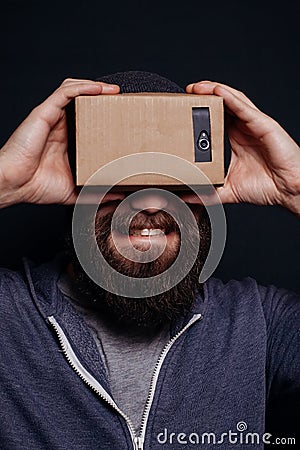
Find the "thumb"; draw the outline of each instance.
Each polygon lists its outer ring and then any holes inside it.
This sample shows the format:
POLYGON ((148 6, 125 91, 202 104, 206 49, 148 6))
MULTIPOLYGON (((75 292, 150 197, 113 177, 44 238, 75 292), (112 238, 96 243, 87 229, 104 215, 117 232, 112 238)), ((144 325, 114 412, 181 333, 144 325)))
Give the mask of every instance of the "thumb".
POLYGON ((74 205, 76 202, 79 194, 78 193, 76 188, 75 186, 73 190, 70 194, 62 203, 62 204, 67 205, 74 205))
POLYGON ((216 189, 217 194, 222 204, 229 203, 237 203, 237 200, 230 186, 225 182, 225 184, 224 185, 217 188, 216 189))

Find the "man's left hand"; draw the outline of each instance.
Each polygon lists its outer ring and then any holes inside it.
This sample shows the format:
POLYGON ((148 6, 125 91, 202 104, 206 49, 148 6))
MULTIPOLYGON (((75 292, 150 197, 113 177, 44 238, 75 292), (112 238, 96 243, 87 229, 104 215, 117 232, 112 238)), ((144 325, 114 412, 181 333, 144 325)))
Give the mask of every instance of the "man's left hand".
MULTIPOLYGON (((225 85, 209 81, 204 81, 188 85, 186 91, 191 94, 216 95, 223 97, 226 114, 226 128, 232 151, 230 164, 223 186, 216 189, 223 203, 238 203, 243 202, 261 205, 281 205, 300 215, 300 150, 298 145, 276 121, 259 110, 242 92, 225 85)), ((187 195, 184 201, 196 202, 196 196, 187 195)))

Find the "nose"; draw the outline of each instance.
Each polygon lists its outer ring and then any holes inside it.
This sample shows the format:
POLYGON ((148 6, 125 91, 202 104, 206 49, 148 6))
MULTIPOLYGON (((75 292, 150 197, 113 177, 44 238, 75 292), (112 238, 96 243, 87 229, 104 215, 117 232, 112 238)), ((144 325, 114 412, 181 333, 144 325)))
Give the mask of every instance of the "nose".
POLYGON ((149 214, 155 214, 160 210, 166 208, 168 204, 168 199, 161 194, 155 193, 147 190, 142 192, 137 192, 130 200, 130 204, 133 209, 138 210, 142 210, 149 214))

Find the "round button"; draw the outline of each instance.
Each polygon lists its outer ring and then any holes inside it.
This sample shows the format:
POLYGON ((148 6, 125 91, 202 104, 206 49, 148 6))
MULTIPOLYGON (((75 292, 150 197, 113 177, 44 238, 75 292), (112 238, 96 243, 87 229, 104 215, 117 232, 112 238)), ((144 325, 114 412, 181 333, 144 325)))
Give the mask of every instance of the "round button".
POLYGON ((202 138, 199 139, 199 145, 200 149, 205 151, 206 150, 209 148, 209 142, 207 138, 202 137, 202 138))

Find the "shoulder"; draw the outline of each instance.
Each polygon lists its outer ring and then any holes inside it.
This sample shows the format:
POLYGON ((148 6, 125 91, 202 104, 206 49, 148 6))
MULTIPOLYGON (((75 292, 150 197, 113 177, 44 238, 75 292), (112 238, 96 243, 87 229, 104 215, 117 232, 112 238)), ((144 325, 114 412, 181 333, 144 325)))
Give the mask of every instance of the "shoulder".
POLYGON ((37 306, 39 310, 42 304, 52 305, 52 300, 55 296, 57 285, 57 279, 59 275, 59 268, 60 258, 56 258, 50 261, 40 264, 23 257, 23 268, 19 270, 12 270, 4 268, 0 268, 0 315, 5 318, 7 314, 13 317, 17 316, 21 313, 25 313, 25 311, 35 311, 37 306))
POLYGON ((3 328, 9 325, 10 327, 14 323, 20 323, 22 316, 22 311, 26 308, 24 308, 25 300, 29 298, 29 290, 23 275, 21 271, 16 271, 4 268, 0 268, 0 317, 2 334, 4 332, 3 328))
POLYGON ((263 318, 265 322, 267 333, 275 330, 284 329, 292 332, 291 327, 295 330, 300 329, 300 295, 292 291, 272 285, 263 285, 258 283, 255 279, 249 277, 241 280, 232 280, 225 282, 215 278, 212 278, 205 283, 206 294, 210 302, 214 303, 216 308, 221 309, 223 313, 234 315, 241 315, 252 320, 263 318))
POLYGON ((209 296, 212 296, 217 298, 225 304, 230 301, 242 303, 248 302, 251 300, 259 302, 262 306, 266 313, 270 313, 273 309, 282 308, 293 305, 299 305, 300 299, 300 295, 292 291, 272 285, 263 285, 259 283, 254 279, 249 277, 238 280, 233 279, 227 282, 223 282, 222 280, 215 278, 210 278, 205 284, 204 288, 209 296))
POLYGON ((24 286, 24 280, 25 282, 23 275, 21 271, 13 270, 5 268, 0 268, 0 298, 4 292, 17 290, 22 286, 24 286))

